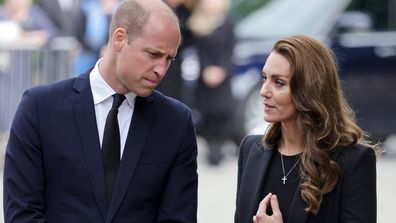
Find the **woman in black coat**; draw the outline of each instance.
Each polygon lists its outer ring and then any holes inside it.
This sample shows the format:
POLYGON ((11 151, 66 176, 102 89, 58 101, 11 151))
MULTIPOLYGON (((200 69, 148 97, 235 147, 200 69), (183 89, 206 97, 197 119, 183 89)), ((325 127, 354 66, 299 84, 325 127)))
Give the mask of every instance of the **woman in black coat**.
POLYGON ((209 163, 215 165, 219 164, 223 156, 221 150, 224 142, 231 137, 232 132, 233 116, 235 108, 234 100, 231 89, 231 80, 234 65, 232 59, 235 42, 234 29, 233 21, 227 16, 229 5, 229 0, 200 0, 188 22, 189 26, 196 38, 195 40, 200 66, 200 76, 196 88, 195 99, 195 105, 201 115, 197 127, 197 132, 207 140, 209 149, 208 158, 209 163))
POLYGON ((260 94, 263 98, 264 119, 271 124, 263 136, 247 136, 240 145, 237 197, 235 219, 235 223, 280 223, 284 222, 301 223, 307 222, 334 223, 340 222, 345 223, 376 223, 376 156, 380 151, 380 147, 369 142, 365 133, 356 123, 354 114, 343 95, 334 56, 331 51, 318 41, 308 36, 293 36, 280 40, 276 43, 263 68, 263 84, 260 94))

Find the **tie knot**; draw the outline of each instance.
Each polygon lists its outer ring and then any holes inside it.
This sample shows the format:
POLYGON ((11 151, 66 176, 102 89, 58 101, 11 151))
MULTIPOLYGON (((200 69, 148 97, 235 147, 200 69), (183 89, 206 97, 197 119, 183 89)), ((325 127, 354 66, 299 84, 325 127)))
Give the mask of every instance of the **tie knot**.
POLYGON ((120 105, 121 105, 125 98, 125 96, 121 94, 114 94, 113 96, 114 100, 112 105, 112 109, 118 109, 120 105))

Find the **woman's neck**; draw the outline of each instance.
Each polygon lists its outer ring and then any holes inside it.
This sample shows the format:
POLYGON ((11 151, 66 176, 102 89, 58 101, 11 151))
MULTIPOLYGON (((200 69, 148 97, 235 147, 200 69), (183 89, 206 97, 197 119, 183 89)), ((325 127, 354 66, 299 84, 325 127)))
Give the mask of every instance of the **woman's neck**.
POLYGON ((280 143, 278 147, 279 152, 284 155, 295 155, 304 151, 305 149, 303 136, 302 131, 298 129, 296 125, 290 126, 282 125, 282 134, 280 143))

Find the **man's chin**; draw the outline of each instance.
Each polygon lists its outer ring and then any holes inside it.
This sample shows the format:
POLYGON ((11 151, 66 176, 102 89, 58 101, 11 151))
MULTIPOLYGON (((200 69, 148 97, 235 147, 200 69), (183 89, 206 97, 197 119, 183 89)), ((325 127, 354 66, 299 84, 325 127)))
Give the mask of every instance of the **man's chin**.
POLYGON ((154 90, 155 89, 145 89, 141 90, 135 94, 141 97, 146 97, 151 95, 154 90))

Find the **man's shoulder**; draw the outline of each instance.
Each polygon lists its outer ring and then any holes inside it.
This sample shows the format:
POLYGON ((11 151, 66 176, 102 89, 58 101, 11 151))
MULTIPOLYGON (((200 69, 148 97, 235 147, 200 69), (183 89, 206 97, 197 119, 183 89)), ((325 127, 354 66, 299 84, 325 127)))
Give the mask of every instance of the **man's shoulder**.
POLYGON ((71 77, 66 79, 60 80, 54 82, 38 85, 33 87, 27 90, 40 94, 49 94, 53 95, 64 91, 70 91, 74 89, 78 90, 82 90, 84 88, 88 88, 89 86, 89 80, 88 76, 84 75, 79 75, 81 76, 71 77), (79 85, 83 85, 86 87, 79 87, 79 85))
POLYGON ((176 99, 165 95, 160 92, 155 90, 149 97, 151 97, 154 101, 156 105, 156 106, 160 106, 168 109, 183 112, 190 112, 191 109, 185 104, 182 102, 176 99))

